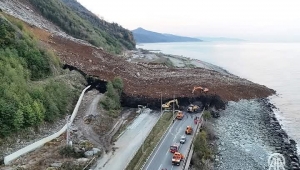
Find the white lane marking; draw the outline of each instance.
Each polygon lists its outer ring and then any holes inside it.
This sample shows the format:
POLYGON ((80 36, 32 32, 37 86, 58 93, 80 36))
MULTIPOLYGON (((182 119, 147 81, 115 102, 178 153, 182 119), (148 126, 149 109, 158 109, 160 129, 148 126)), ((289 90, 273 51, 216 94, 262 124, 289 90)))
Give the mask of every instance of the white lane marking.
POLYGON ((166 155, 169 154, 170 150, 167 150, 166 155))
POLYGON ((158 169, 158 170, 162 170, 161 169, 162 164, 161 164, 158 169))
POLYGON ((181 133, 182 128, 181 126, 177 132, 174 137, 173 142, 175 141, 179 133, 181 133))
MULTIPOLYGON (((145 168, 148 169, 152 162, 158 152, 158 151, 162 145, 162 142, 163 144, 165 140, 168 135, 166 135, 170 132, 166 133, 163 140, 160 144, 155 153, 151 159, 147 167, 145 168)), ((173 127, 175 123, 176 122, 174 122, 169 130, 170 131, 173 127)))

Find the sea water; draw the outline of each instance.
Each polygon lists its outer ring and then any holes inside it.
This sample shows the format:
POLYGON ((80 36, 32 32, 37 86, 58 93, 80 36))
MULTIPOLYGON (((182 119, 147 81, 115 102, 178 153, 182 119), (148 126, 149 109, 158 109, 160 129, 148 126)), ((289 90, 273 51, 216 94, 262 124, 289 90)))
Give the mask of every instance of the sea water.
POLYGON ((243 42, 186 42, 182 43, 148 43, 136 47, 152 50, 159 50, 164 53, 169 54, 180 55, 191 58, 202 60, 221 67, 234 74, 240 77, 276 90, 277 94, 270 97, 272 103, 280 110, 276 112, 277 117, 282 125, 284 130, 286 130, 289 136, 293 138, 298 144, 298 153, 300 152, 299 148, 300 144, 300 65, 300 43, 265 43, 243 42))

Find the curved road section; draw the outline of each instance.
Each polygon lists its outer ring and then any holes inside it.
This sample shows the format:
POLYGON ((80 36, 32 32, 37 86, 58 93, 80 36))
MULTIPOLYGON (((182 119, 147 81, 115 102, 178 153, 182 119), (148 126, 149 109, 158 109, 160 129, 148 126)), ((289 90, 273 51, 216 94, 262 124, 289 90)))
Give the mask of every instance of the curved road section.
POLYGON ((169 129, 168 131, 163 138, 161 142, 156 148, 152 154, 147 161, 144 167, 142 168, 145 170, 160 170, 164 169, 171 170, 181 170, 183 165, 183 161, 182 160, 179 166, 175 165, 172 165, 172 158, 173 154, 170 151, 170 146, 174 144, 175 143, 179 143, 180 141, 181 136, 185 135, 185 131, 187 126, 191 126, 193 127, 193 131, 192 135, 186 135, 186 141, 184 144, 180 144, 179 151, 179 152, 183 154, 185 159, 188 153, 189 148, 192 143, 192 139, 196 129, 197 125, 197 124, 194 123, 194 119, 196 116, 200 117, 201 113, 196 113, 198 114, 184 112, 184 116, 182 120, 176 120, 169 129))

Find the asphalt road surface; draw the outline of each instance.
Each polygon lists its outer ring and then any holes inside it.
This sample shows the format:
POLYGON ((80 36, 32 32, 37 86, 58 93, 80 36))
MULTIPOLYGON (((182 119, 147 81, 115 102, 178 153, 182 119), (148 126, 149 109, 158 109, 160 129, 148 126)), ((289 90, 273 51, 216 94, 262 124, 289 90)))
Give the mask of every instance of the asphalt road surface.
POLYGON ((97 163, 96 167, 92 167, 92 169, 97 170, 122 170, 133 157, 135 152, 139 149, 142 144, 147 136, 147 135, 151 130, 158 120, 160 113, 161 112, 154 112, 149 109, 146 109, 136 118, 132 124, 128 126, 124 132, 115 143, 114 147, 117 148, 114 152, 110 152, 106 154, 105 153, 101 159, 97 161, 97 163))
POLYGON ((185 135, 185 130, 187 126, 192 126, 193 128, 193 134, 191 135, 186 135, 186 140, 185 144, 180 144, 180 146, 179 150, 184 156, 186 158, 188 151, 189 147, 191 144, 193 135, 195 134, 196 126, 198 126, 194 123, 194 119, 196 116, 200 117, 200 113, 190 113, 184 112, 184 116, 182 120, 177 120, 172 124, 170 128, 161 141, 146 163, 144 167, 144 170, 160 170, 164 169, 171 170, 181 170, 183 165, 183 160, 180 164, 180 166, 174 165, 172 165, 172 158, 173 154, 169 150, 171 145, 175 143, 179 143, 180 139, 182 135, 185 135))

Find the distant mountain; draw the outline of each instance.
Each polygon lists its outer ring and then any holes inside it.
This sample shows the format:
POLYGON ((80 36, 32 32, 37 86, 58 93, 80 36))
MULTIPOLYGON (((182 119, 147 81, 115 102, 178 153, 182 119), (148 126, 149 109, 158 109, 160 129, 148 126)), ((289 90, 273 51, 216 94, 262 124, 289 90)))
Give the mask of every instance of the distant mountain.
POLYGON ((142 28, 138 28, 134 30, 132 30, 132 31, 134 38, 137 43, 148 43, 167 42, 196 42, 203 41, 197 38, 186 37, 169 34, 165 34, 149 31, 142 28))
POLYGON ((242 41, 246 41, 246 40, 234 38, 219 37, 196 37, 204 41, 216 41, 214 42, 219 41, 219 42, 222 41, 228 41, 233 42, 242 41))

